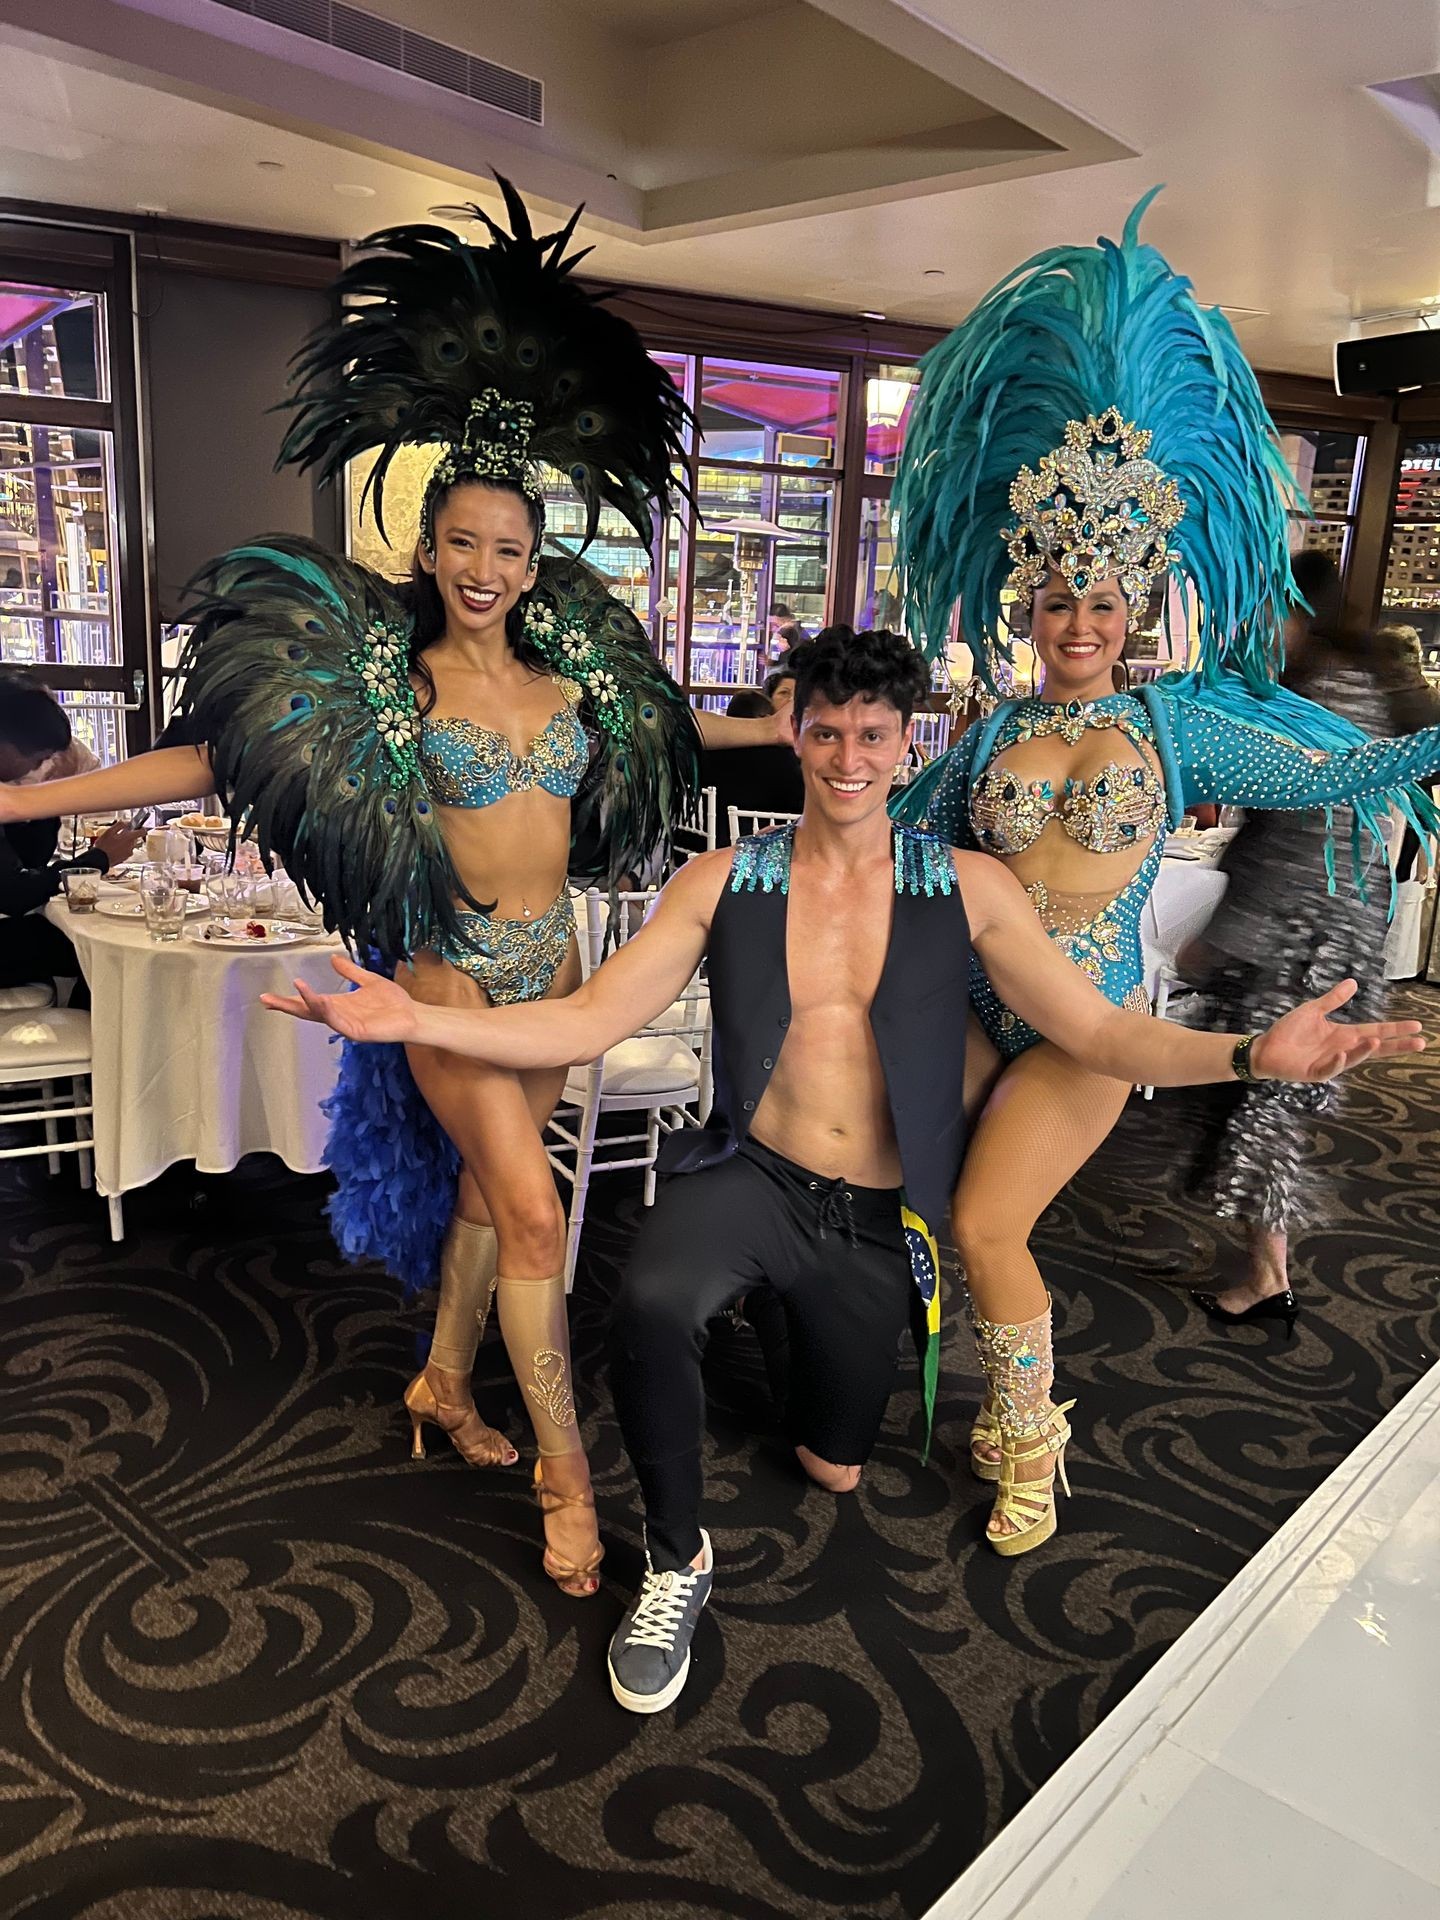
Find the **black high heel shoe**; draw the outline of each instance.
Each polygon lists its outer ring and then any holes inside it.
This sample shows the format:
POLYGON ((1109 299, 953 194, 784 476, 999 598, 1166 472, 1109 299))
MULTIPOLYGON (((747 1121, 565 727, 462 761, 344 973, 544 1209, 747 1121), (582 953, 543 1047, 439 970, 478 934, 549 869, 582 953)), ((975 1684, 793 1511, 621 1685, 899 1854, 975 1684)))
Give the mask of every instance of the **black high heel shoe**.
POLYGON ((1247 1308, 1237 1312, 1222 1307, 1214 1294, 1192 1290, 1191 1297, 1210 1318, 1225 1326, 1237 1326, 1275 1319, 1284 1319, 1287 1339, 1293 1336, 1299 1309, 1293 1291, 1288 1287, 1281 1292, 1264 1297, 1247 1308))

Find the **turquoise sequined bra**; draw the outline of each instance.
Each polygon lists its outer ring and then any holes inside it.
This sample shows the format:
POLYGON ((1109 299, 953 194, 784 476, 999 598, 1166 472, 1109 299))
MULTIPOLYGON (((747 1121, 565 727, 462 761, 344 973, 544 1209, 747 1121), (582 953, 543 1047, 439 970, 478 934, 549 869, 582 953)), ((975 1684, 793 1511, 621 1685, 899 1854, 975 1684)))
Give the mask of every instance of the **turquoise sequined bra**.
POLYGON ((589 742, 576 712, 581 690, 571 682, 556 682, 568 704, 553 715, 522 755, 516 754, 506 735, 464 718, 423 721, 420 753, 421 768, 432 796, 441 805, 481 809, 510 795, 538 788, 558 798, 569 799, 577 792, 589 762, 589 742))

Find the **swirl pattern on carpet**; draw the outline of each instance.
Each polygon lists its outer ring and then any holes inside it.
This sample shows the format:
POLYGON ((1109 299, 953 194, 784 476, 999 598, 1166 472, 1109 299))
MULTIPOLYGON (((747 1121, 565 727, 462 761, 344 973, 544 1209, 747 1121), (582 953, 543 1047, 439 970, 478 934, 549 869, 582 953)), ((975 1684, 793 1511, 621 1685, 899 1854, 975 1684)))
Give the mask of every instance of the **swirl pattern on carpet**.
MULTIPOLYGON (((1054 1293, 1064 1386, 1079 1397, 1070 1501, 1046 1549, 1005 1562, 982 1545, 988 1494, 965 1470, 975 1366, 951 1319, 932 1455, 920 1463, 920 1405, 908 1369, 858 1496, 836 1501, 802 1479, 779 1438, 752 1335, 720 1325, 711 1344, 706 1506, 720 1573, 677 1710, 640 1720, 614 1706, 604 1679, 604 1646, 642 1566, 634 1485, 610 1411, 603 1355, 607 1308, 640 1203, 629 1177, 595 1185, 573 1315, 578 1402, 608 1551, 599 1599, 576 1604, 539 1574, 540 1524, 523 1468, 468 1471, 449 1453, 412 1467, 397 1399, 424 1325, 383 1278, 342 1267, 319 1218, 325 1185, 254 1168, 202 1187, 179 1175, 127 1200, 131 1237, 112 1249, 99 1203, 23 1161, 3 1168, 0 1368, 0 1911, 30 1920, 439 1920, 496 1917, 918 1916, 1429 1363, 1436 1352, 1440 1066, 1433 1056, 1361 1071, 1314 1147, 1334 1205, 1294 1261, 1304 1312, 1296 1336, 1212 1330, 1184 1293, 1236 1261, 1233 1238, 1167 1198, 1156 1156, 1182 1152, 1195 1094, 1133 1101, 1114 1137, 1042 1222, 1037 1250, 1054 1293)), ((476 1370, 483 1410, 528 1449, 520 1397, 493 1335, 476 1370)), ((1437 996, 1413 989, 1410 1004, 1433 1024, 1437 996)))

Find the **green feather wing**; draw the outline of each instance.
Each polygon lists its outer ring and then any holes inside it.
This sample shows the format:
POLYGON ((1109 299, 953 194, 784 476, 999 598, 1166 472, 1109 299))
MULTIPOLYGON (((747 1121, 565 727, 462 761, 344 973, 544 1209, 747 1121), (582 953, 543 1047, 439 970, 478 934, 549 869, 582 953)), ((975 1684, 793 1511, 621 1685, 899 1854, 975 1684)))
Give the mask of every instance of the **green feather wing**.
POLYGON ((473 403, 489 387, 534 409, 528 456, 565 472, 587 506, 586 543, 594 537, 603 507, 614 507, 649 544, 652 499, 667 513, 689 414, 681 395, 628 323, 602 306, 570 277, 584 253, 565 254, 579 210, 559 233, 536 237, 518 194, 501 178, 513 232, 507 232, 475 208, 492 241, 480 247, 437 225, 406 224, 375 233, 363 244, 367 250, 334 284, 342 318, 317 330, 295 358, 294 418, 281 449, 280 462, 317 468, 323 481, 340 478, 347 462, 378 448, 369 484, 382 534, 385 477, 396 453, 406 444, 461 443, 473 403))
POLYGON ((234 549, 208 565, 191 584, 193 631, 183 659, 184 705, 209 749, 218 790, 227 802, 237 835, 253 833, 267 862, 278 857, 303 892, 322 906, 326 924, 360 954, 375 946, 392 961, 459 929, 453 899, 465 896, 450 860, 416 760, 415 703, 407 675, 409 615, 383 578, 299 538, 273 535, 234 549))
POLYGON ((597 847, 591 868, 577 867, 580 876, 619 885, 646 865, 659 849, 669 854, 672 826, 692 810, 698 791, 700 735, 691 707, 652 650, 647 633, 630 609, 609 593, 599 576, 583 562, 567 556, 544 555, 526 607, 525 632, 554 672, 577 683, 582 690, 581 716, 599 747, 574 805, 575 838, 580 847, 597 847))

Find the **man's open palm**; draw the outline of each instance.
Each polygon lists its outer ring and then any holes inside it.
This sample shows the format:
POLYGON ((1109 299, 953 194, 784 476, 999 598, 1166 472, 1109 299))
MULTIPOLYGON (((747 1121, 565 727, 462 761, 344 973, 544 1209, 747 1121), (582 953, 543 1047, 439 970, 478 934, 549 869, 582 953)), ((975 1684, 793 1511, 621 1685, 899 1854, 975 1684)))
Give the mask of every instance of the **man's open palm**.
POLYGON ((1349 1024, 1331 1019, 1332 1014, 1351 1000, 1357 990, 1356 980, 1346 979, 1316 998, 1295 1007, 1255 1040, 1250 1063, 1258 1076, 1296 1082, 1317 1082, 1333 1079, 1366 1059, 1423 1051, 1425 1045, 1418 1020, 1349 1024))
POLYGON ((260 996, 266 1008, 324 1024, 349 1040, 368 1042, 407 1042, 415 1037, 418 1027, 414 1005, 404 988, 380 975, 362 969, 345 956, 333 955, 331 965, 342 978, 353 983, 353 990, 321 995, 298 979, 294 982, 297 998, 268 994, 260 996))

